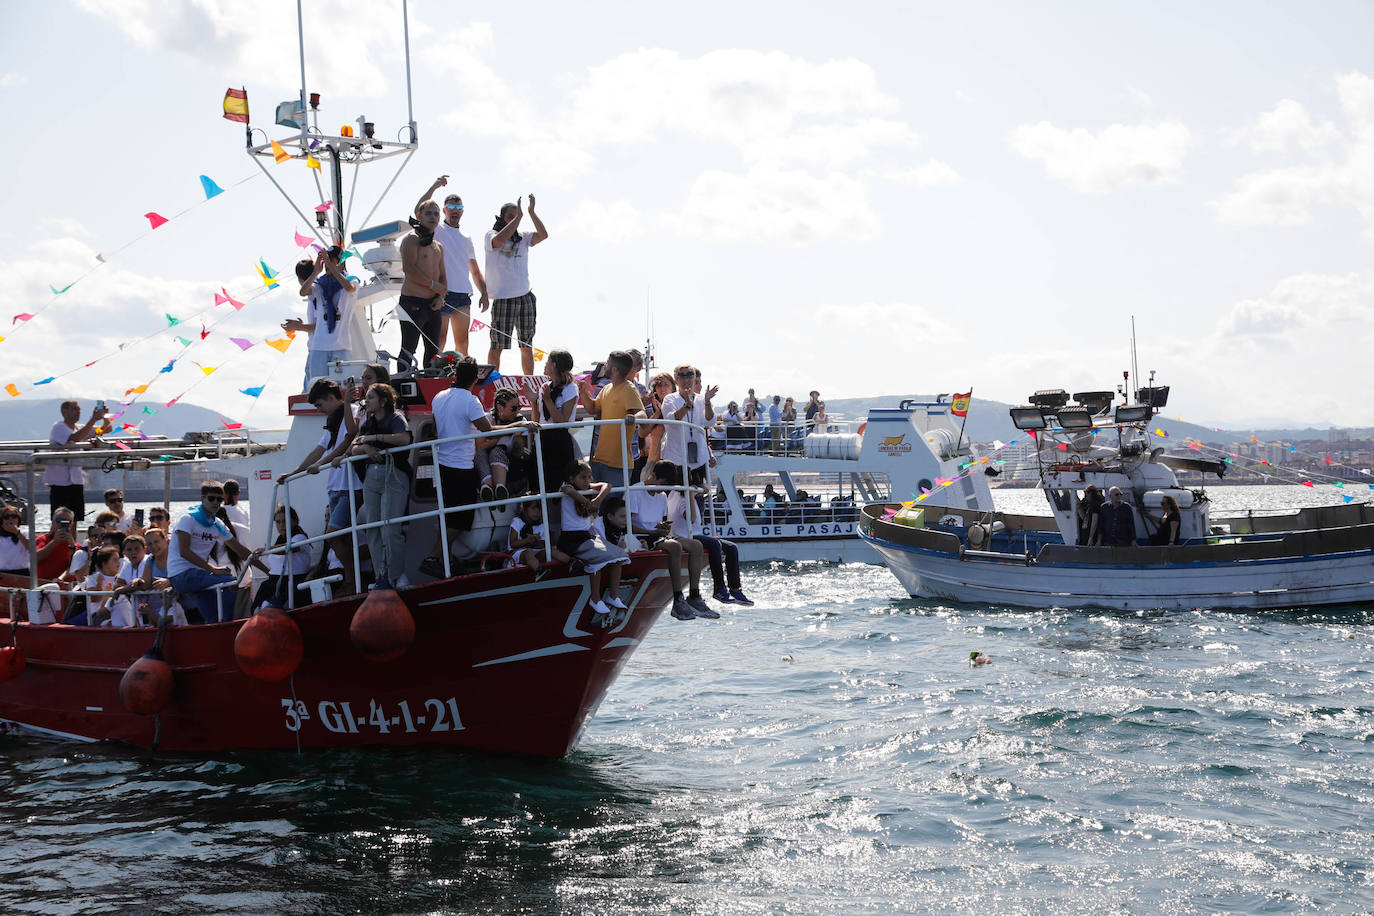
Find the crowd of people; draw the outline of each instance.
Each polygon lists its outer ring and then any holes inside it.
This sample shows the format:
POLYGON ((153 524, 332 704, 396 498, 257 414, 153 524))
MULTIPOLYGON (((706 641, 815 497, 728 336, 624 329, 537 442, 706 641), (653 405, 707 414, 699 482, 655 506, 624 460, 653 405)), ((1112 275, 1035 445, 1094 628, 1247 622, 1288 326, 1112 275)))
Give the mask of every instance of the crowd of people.
POLYGON ((795 397, 776 395, 760 399, 751 387, 742 402, 731 400, 724 411, 716 417, 710 431, 713 442, 725 448, 732 448, 737 444, 747 449, 781 454, 801 448, 807 435, 829 430, 830 418, 818 391, 813 390, 799 415, 795 397))
MULTIPOLYGON (((461 195, 448 193, 441 204, 433 195, 448 184, 447 174, 436 179, 417 201, 410 222, 412 229, 400 242, 403 277, 398 306, 402 329, 396 361, 398 373, 428 366, 450 345, 457 356, 469 355, 474 293, 480 315, 490 310, 487 364, 499 369, 504 351, 518 348, 523 374, 535 374, 534 339, 537 321, 537 302, 529 277, 530 250, 548 238, 548 231, 536 211, 536 197, 532 194, 501 206, 490 230, 483 235, 481 263, 473 240, 461 229, 465 207, 461 195), (533 231, 521 232, 527 216, 533 231)), ((349 359, 357 285, 345 270, 343 245, 335 245, 295 265, 300 294, 306 301, 305 319, 290 317, 281 324, 284 331, 308 334, 304 390, 308 391, 313 380, 327 375, 329 363, 349 359)))
MULTIPOLYGON (((711 598, 720 603, 752 604, 741 584, 737 547, 703 530, 707 469, 716 463, 706 432, 715 419, 716 386, 703 386, 700 369, 684 364, 642 385, 643 359, 637 350, 615 350, 590 373, 574 377, 572 354, 555 348, 543 366, 546 380, 527 418, 513 389, 499 389, 488 411, 475 394, 486 376, 471 356, 455 362, 452 386, 431 400, 436 438, 475 437, 442 443, 433 450, 448 544, 466 536, 479 506, 493 506, 540 490, 550 495, 550 519, 537 499, 521 504, 501 544, 515 564, 546 574, 545 560, 575 563, 592 578, 594 624, 610 626, 625 610, 619 597, 619 576, 631 550, 656 547, 667 551, 674 590, 673 615, 680 619, 720 617, 702 596, 701 571, 712 570, 711 598), (580 408, 599 421, 585 461, 568 427, 580 408), (664 419, 688 422, 687 428, 652 423, 664 419)), ((14 506, 0 511, 0 571, 26 576, 34 560, 40 579, 72 585, 91 596, 58 609, 64 622, 119 626, 151 624, 170 614, 175 622, 217 622, 243 615, 267 601, 283 601, 287 580, 331 568, 348 581, 404 582, 404 524, 387 522, 407 514, 415 464, 407 447, 414 441, 385 364, 367 365, 359 386, 348 391, 330 378, 314 378, 307 399, 325 417, 319 441, 280 482, 323 474, 325 555, 312 566, 309 548, 289 545, 310 538, 295 512, 279 508, 267 546, 253 548, 236 481, 205 483, 198 503, 173 522, 164 508, 127 515, 122 491, 106 490, 105 506, 82 536, 77 529, 85 514, 83 469, 75 462, 54 462, 47 470, 52 527, 29 546, 14 506), (383 522, 366 529, 366 570, 355 570, 351 526, 370 520, 383 522), (255 591, 251 588, 250 565, 267 576, 255 591)), ((67 402, 49 440, 54 450, 97 446, 104 404, 97 404, 84 426, 77 402, 67 402)), ((442 554, 443 537, 419 568, 433 577, 452 570, 442 554)), ((320 272, 334 276, 328 251, 320 272)))

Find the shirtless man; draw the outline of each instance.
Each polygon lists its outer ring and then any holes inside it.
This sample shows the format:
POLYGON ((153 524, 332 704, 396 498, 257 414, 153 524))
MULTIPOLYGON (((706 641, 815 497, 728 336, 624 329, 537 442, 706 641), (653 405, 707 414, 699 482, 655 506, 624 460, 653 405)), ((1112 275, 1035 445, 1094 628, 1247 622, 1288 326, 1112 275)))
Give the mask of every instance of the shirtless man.
MULTIPOLYGON (((436 238, 442 244, 448 287, 440 318, 439 349, 443 351, 451 330, 454 350, 464 357, 468 352, 472 297, 475 288, 480 294, 479 308, 485 313, 489 306, 487 286, 475 256, 475 250, 471 239, 461 231, 461 221, 465 211, 462 198, 454 192, 444 198, 443 219, 435 231, 436 238)), ((448 186, 448 175, 440 175, 420 199, 421 204, 428 200, 441 187, 448 186)))
POLYGON ((397 357, 398 371, 407 371, 415 365, 415 350, 422 334, 425 339, 424 366, 438 353, 438 341, 442 319, 441 312, 447 287, 442 244, 433 238, 441 218, 440 207, 434 200, 427 200, 416 207, 416 218, 411 221, 414 230, 401 241, 402 266, 405 277, 398 302, 408 319, 402 323, 401 351, 397 357))

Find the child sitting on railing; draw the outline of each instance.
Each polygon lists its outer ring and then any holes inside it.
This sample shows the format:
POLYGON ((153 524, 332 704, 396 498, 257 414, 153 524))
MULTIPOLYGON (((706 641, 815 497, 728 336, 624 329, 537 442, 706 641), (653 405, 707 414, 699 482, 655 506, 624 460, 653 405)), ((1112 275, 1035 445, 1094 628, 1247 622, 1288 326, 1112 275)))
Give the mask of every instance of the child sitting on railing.
POLYGON ((620 566, 629 563, 628 554, 623 548, 612 546, 592 530, 592 520, 611 489, 610 484, 593 482, 591 467, 584 461, 575 461, 569 465, 561 491, 561 532, 558 542, 559 549, 582 563, 585 570, 590 574, 592 626, 606 629, 613 624, 613 612, 626 611, 628 607, 619 599, 620 566), (606 593, 601 592, 602 569, 609 566, 606 593), (587 491, 594 493, 591 497, 584 495, 587 491))
MULTIPOLYGON (((508 551, 512 558, 508 567, 523 566, 538 573, 543 559, 546 531, 543 521, 541 504, 535 500, 521 504, 508 532, 508 551)), ((556 547, 551 552, 553 559, 558 562, 568 562, 570 558, 556 547)))
POLYGON ((599 516, 592 522, 592 530, 604 539, 607 545, 627 549, 628 522, 626 501, 619 496, 612 495, 607 497, 602 504, 599 516))
MULTIPOLYGON (((510 495, 507 485, 510 462, 510 451, 514 447, 515 433, 510 433, 502 436, 484 438, 476 440, 474 463, 480 478, 479 502, 508 499, 510 495)), ((491 414, 491 424, 495 427, 504 427, 519 420, 520 396, 515 390, 503 388, 495 392, 491 414)))

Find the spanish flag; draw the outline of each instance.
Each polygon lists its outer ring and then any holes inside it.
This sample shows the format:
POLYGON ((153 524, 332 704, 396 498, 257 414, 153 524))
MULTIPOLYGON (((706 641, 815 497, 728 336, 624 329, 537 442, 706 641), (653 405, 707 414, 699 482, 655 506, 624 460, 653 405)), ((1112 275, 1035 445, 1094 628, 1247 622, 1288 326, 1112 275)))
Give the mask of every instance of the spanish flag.
POLYGON ((950 411, 952 415, 960 417, 966 417, 968 412, 972 391, 967 393, 954 395, 950 411))
POLYGON ((227 90, 223 101, 224 119, 245 123, 249 122, 249 113, 248 102, 245 89, 236 90, 231 88, 227 90))

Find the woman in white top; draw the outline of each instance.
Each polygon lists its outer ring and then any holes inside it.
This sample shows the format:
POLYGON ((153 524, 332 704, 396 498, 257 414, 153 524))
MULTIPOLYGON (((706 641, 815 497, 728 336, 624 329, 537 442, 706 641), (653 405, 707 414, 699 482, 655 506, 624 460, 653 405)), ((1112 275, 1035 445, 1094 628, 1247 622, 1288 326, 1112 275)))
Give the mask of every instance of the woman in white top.
MULTIPOLYGON (((549 381, 541 390, 537 407, 540 424, 556 424, 570 422, 576 412, 579 396, 577 386, 572 376, 573 358, 569 351, 558 349, 549 352, 543 372, 549 381)), ((540 444, 544 460, 543 474, 544 492, 558 493, 576 453, 572 436, 568 429, 540 429, 540 444)))
POLYGON ((21 511, 13 506, 5 506, 0 512, 0 572, 16 575, 28 576, 30 571, 30 554, 28 542, 20 529, 21 511))
MULTIPOLYGON (((87 599, 87 625, 96 626, 129 627, 137 625, 133 608, 128 598, 122 595, 90 595, 87 599)), ((92 559, 92 571, 83 584, 83 588, 89 592, 112 592, 122 589, 129 584, 118 577, 121 561, 119 551, 113 547, 101 547, 94 552, 92 559)))

